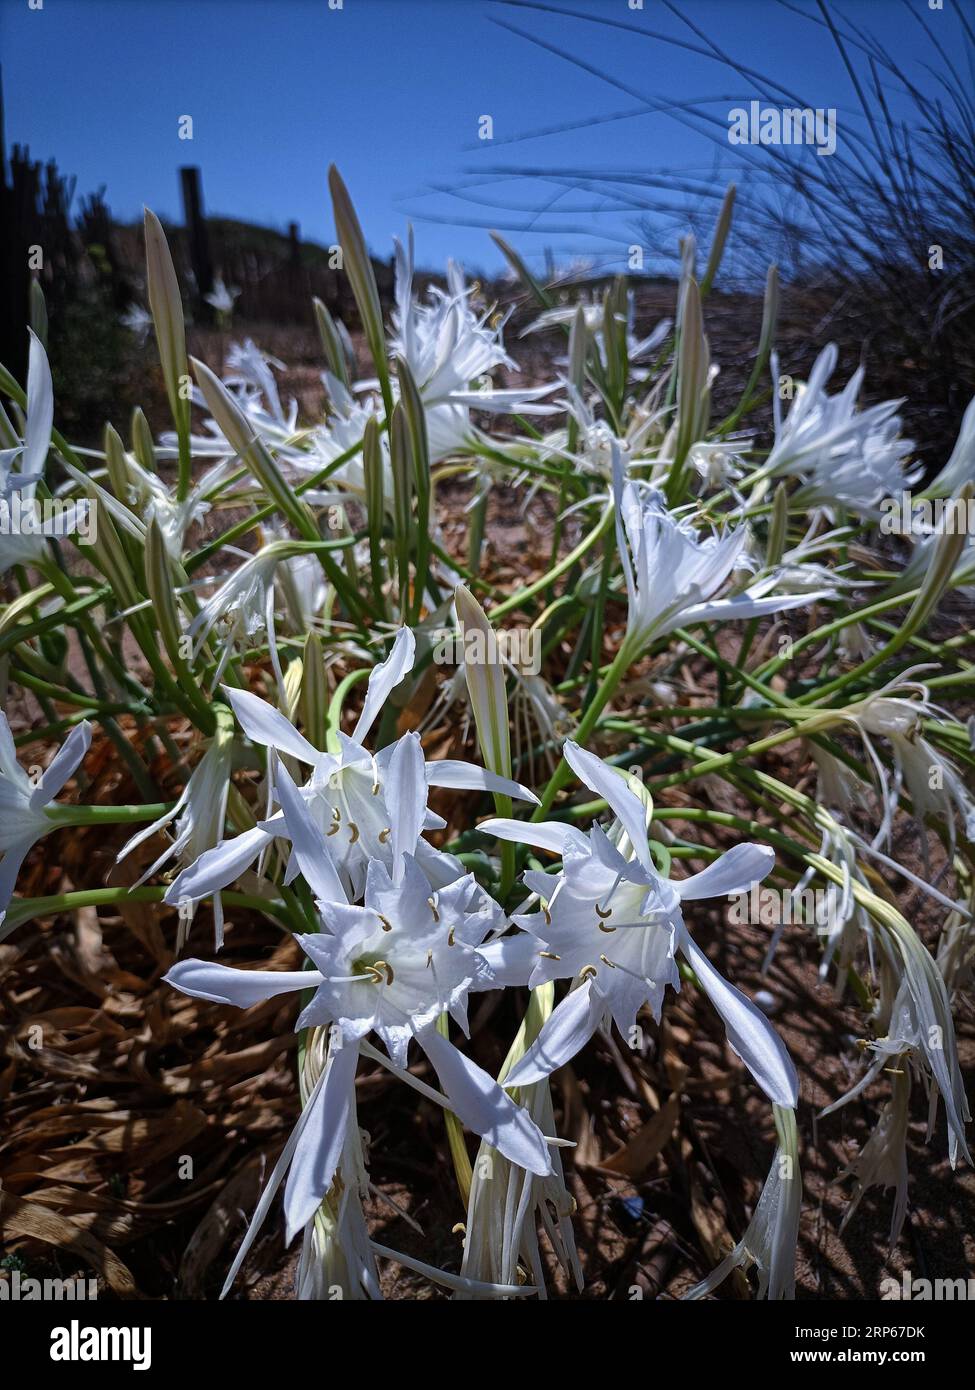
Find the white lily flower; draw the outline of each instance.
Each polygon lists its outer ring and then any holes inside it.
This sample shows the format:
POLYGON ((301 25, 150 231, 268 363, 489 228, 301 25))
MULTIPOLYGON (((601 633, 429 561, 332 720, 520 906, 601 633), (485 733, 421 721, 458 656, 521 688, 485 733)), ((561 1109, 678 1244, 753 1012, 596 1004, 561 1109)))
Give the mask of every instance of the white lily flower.
MULTIPOLYGON (((248 971, 192 960, 176 964, 164 978, 189 996, 244 1006, 288 991, 316 990, 295 1028, 332 1026, 334 1040, 329 1062, 300 1120, 284 1197, 288 1241, 308 1223, 332 1184, 341 1157, 350 1115, 359 1042, 373 1031, 381 1038, 395 1065, 405 1069, 410 1040, 417 1040, 439 1076, 450 1107, 461 1120, 512 1161, 543 1176, 553 1172, 546 1140, 525 1110, 510 1099, 499 1085, 436 1030, 439 1017, 448 1012, 466 1032, 467 994, 496 985, 490 955, 480 950, 486 936, 505 924, 500 910, 469 873, 431 893, 431 882, 410 853, 399 856, 392 876, 378 860, 370 863, 363 907, 342 901, 318 902, 326 931, 295 937, 315 969, 294 972, 248 971)), ((504 942, 497 942, 493 957, 502 959, 504 942)))
POLYGON ((756 844, 739 844, 699 873, 681 881, 663 878, 654 865, 647 836, 644 804, 614 769, 568 740, 563 754, 579 778, 608 803, 618 818, 635 858, 627 859, 596 825, 587 837, 573 827, 558 822, 528 823, 499 819, 481 822, 483 832, 563 854, 563 870, 556 880, 546 873, 530 871, 523 876, 528 887, 549 904, 538 913, 512 919, 538 940, 538 954, 529 982, 532 988, 548 980, 571 979, 578 983, 555 1010, 524 1057, 514 1066, 505 1084, 525 1086, 546 1076, 572 1058, 610 1017, 625 1037, 645 1004, 659 1020, 665 986, 681 988, 675 953, 682 953, 723 1021, 730 1044, 774 1104, 795 1107, 799 1085, 795 1068, 779 1036, 759 1009, 716 971, 689 934, 680 909, 683 902, 744 892, 767 875, 775 863, 772 849, 756 844))
MULTIPOLYGON (((140 844, 176 820, 176 837, 132 886, 138 887, 174 857, 184 866, 194 863, 206 852, 222 842, 229 794, 233 747, 233 728, 228 711, 217 706, 217 729, 177 801, 163 816, 134 835, 117 854, 116 863, 120 862, 140 844)), ((217 891, 213 903, 216 950, 223 946, 223 912, 220 895, 217 891)), ((181 918, 177 940, 177 952, 183 948, 196 906, 192 904, 190 912, 181 918)))
POLYGON ((6 715, 0 710, 0 928, 4 920, 23 861, 34 844, 57 827, 57 821, 45 809, 60 792, 82 762, 91 742, 91 725, 85 720, 73 729, 45 771, 36 781, 31 779, 18 762, 14 743, 6 715))
POLYGON ((715 597, 725 587, 743 554, 748 540, 746 527, 702 539, 689 523, 677 520, 668 510, 661 493, 624 479, 621 454, 614 450, 614 486, 617 537, 629 603, 626 641, 634 657, 651 642, 679 627, 697 623, 749 618, 811 604, 815 599, 832 597, 831 590, 800 594, 770 594, 778 575, 768 575, 732 597, 715 597))
POLYGON ((204 296, 205 301, 209 304, 220 314, 228 315, 233 312, 234 305, 241 292, 238 287, 227 287, 222 278, 218 276, 211 291, 204 296))
MULTIPOLYGON (((371 394, 361 401, 337 378, 327 371, 322 374, 331 409, 327 423, 313 428, 307 436, 308 452, 299 454, 290 461, 302 472, 316 473, 362 442, 369 419, 382 420, 380 402, 371 394)), ((366 493, 363 453, 361 449, 331 473, 330 482, 351 491, 364 500, 366 493)), ((382 468, 384 500, 389 508, 392 504, 393 488, 388 431, 383 431, 378 438, 382 468)))
MULTIPOLYGON (((262 352, 250 338, 243 343, 232 343, 227 355, 227 373, 223 381, 237 408, 242 412, 255 435, 282 461, 292 463, 302 458, 302 452, 296 444, 298 404, 292 400, 287 411, 283 409, 271 367, 284 370, 283 362, 262 352)), ((206 435, 194 435, 191 440, 194 456, 234 458, 238 451, 224 433, 217 421, 208 415, 204 423, 206 435)), ((173 432, 162 434, 160 457, 175 456, 178 440, 173 432)), ((193 386, 191 396, 192 404, 207 410, 206 400, 198 386, 193 386)))
MULTIPOLYGON (((883 497, 899 496, 902 489, 920 477, 920 469, 906 470, 906 462, 913 449, 913 442, 900 436, 900 419, 895 413, 901 401, 888 401, 858 412, 857 399, 863 379, 863 368, 858 369, 840 394, 830 398, 824 387, 835 368, 838 354, 835 344, 829 344, 818 357, 807 382, 799 387, 788 415, 783 421, 778 390, 773 391, 776 440, 762 473, 768 476, 795 476, 802 481, 796 500, 810 506, 845 507, 864 515, 879 515, 879 503, 883 497)), ((778 363, 773 354, 773 382, 779 381, 778 363)))
POLYGON ((472 383, 488 377, 498 366, 517 368, 502 344, 501 324, 490 326, 487 314, 479 318, 470 307, 471 292, 465 285, 461 268, 452 261, 448 263, 446 292, 431 285, 428 302, 421 305, 413 296, 413 241, 411 229, 406 247, 396 240, 396 277, 391 352, 402 356, 411 370, 425 408, 431 459, 435 461, 469 445, 471 433, 470 408, 492 412, 542 414, 558 413, 556 406, 541 402, 554 386, 518 389, 476 388, 472 383))
MULTIPOLYGON (((932 703, 926 685, 906 679, 909 672, 845 710, 844 715, 857 729, 875 771, 884 811, 884 819, 876 843, 888 841, 902 783, 907 786, 914 812, 921 826, 928 815, 941 819, 947 827, 949 848, 953 854, 958 823, 966 839, 975 841, 975 801, 959 771, 947 757, 922 735, 922 721, 926 718, 950 717, 932 703), (884 736, 890 743, 894 756, 896 774, 892 786, 883 763, 872 744, 871 736, 884 736)), ((927 864, 928 857, 927 838, 922 831, 920 844, 927 864)))
POLYGON ((0 451, 0 510, 6 521, 0 536, 0 576, 14 565, 39 563, 48 554, 48 543, 41 531, 40 525, 16 528, 13 521, 15 515, 36 511, 35 490, 43 475, 52 432, 54 411, 53 384, 48 360, 42 343, 30 329, 30 337, 27 388, 27 405, 23 444, 0 451))
MULTIPOLYGON (((297 789, 283 765, 276 768, 275 786, 283 812, 210 850, 176 879, 166 896, 166 902, 196 901, 230 884, 277 837, 290 838, 295 846, 296 868, 302 857, 328 865, 350 900, 361 895, 369 862, 376 860, 392 869, 398 836, 403 850, 414 854, 433 871, 442 860, 420 836, 421 830, 443 828, 443 821, 426 810, 426 789, 432 786, 497 792, 535 802, 534 794, 520 784, 463 761, 446 760, 424 763, 416 734, 408 734, 373 757, 362 744, 392 692, 412 668, 416 645, 411 631, 405 627, 398 632, 389 656, 370 675, 363 709, 351 736, 339 732, 337 753, 317 750, 278 710, 251 693, 228 688, 224 691, 245 733, 254 742, 311 767, 309 781, 297 789), (409 790, 403 779, 413 776, 417 786, 409 790), (413 791, 422 798, 422 808, 414 806, 413 791)), ((322 895, 335 896, 334 885, 322 895)))
POLYGON ((252 639, 267 628, 274 601, 273 579, 277 565, 294 554, 287 542, 274 541, 261 547, 254 555, 249 555, 223 581, 212 595, 201 606, 188 628, 188 633, 194 640, 194 658, 198 654, 216 627, 220 637, 220 656, 213 678, 213 686, 218 683, 236 647, 252 639))

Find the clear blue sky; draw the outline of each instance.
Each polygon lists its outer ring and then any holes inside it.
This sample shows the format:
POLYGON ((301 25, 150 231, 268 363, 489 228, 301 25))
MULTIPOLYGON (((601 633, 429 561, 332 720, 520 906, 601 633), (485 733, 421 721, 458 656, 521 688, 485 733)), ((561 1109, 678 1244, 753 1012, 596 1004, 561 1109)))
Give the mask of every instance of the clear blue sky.
MULTIPOLYGON (((164 217, 180 217, 177 168, 187 162, 202 166, 206 210, 283 228, 293 218, 308 238, 328 242, 333 234, 325 184, 326 165, 335 160, 350 187, 372 248, 382 256, 413 217, 420 263, 437 268, 450 253, 471 268, 495 268, 499 261, 483 225, 510 226, 509 236, 531 258, 550 245, 558 257, 587 252, 613 259, 633 237, 628 216, 595 196, 532 176, 500 182, 484 175, 488 167, 631 169, 653 166, 727 174, 731 155, 657 110, 622 119, 606 119, 649 102, 702 98, 723 121, 730 106, 757 96, 755 85, 710 60, 625 31, 488 0, 345 0, 341 10, 330 10, 328 0, 43 0, 42 10, 30 10, 28 0, 0 0, 0 39, 8 142, 28 143, 34 157, 55 158, 82 194, 102 186, 117 218, 135 219, 145 202, 164 217), (634 90, 631 95, 505 28, 500 21, 565 49, 634 90), (511 138, 577 120, 588 127, 516 141, 511 138), (494 117, 494 142, 477 141, 477 120, 486 113, 494 117), (177 139, 178 118, 193 116, 193 142, 177 139), (555 199, 550 209, 533 225, 533 214, 555 199), (520 212, 491 206, 492 200, 516 205, 520 212), (464 200, 442 190, 465 186, 464 200)), ((800 92, 811 105, 838 107, 840 138, 856 139, 855 96, 828 33, 771 0, 676 0, 675 8, 736 57, 800 92)), ((927 90, 934 87, 921 62, 943 63, 924 33, 929 28, 951 51, 960 30, 955 8, 972 0, 945 0, 944 12, 930 12, 926 0, 844 0, 832 13, 870 29, 927 90)), ((561 7, 700 42, 662 0, 645 0, 643 12, 629 10, 627 0, 552 0, 561 7)), ((806 13, 818 13, 814 0, 794 0, 806 13)))

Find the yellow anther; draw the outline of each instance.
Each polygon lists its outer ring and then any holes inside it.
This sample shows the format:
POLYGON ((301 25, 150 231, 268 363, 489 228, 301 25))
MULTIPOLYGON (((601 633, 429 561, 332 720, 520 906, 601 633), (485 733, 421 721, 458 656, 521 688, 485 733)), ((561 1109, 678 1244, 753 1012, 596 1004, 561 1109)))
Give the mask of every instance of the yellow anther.
POLYGON ((354 822, 350 822, 349 825, 351 838, 349 843, 355 844, 359 838, 359 832, 358 828, 354 822))
POLYGON ((428 904, 431 910, 435 922, 439 923, 440 917, 434 898, 431 896, 428 900, 428 904))
POLYGON ((391 834, 391 828, 386 826, 379 834, 378 838, 380 843, 385 844, 388 840, 391 834))
POLYGON ((387 932, 392 930, 392 923, 382 914, 377 912, 376 914, 382 926, 382 929, 387 932))
POLYGON ((539 955, 544 958, 558 961, 562 958, 553 952, 545 951, 541 951, 539 955))
POLYGON ((609 918, 612 914, 612 909, 610 908, 603 910, 598 904, 594 904, 596 915, 605 920, 609 918))

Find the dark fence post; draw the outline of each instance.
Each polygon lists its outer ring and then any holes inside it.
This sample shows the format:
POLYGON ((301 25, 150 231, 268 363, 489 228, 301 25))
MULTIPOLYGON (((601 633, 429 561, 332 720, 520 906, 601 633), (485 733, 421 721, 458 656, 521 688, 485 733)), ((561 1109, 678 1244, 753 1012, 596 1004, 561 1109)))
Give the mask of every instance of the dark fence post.
POLYGON ((180 170, 183 209, 191 264, 196 282, 195 308, 198 318, 207 319, 212 317, 210 307, 204 297, 213 290, 214 281, 207 226, 203 211, 201 176, 199 168, 195 166, 184 166, 180 170))

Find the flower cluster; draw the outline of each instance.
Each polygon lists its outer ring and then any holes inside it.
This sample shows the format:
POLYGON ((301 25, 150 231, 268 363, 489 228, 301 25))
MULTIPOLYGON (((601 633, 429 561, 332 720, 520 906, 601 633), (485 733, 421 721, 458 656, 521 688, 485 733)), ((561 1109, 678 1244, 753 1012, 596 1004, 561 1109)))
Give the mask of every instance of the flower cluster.
MULTIPOLYGON (((325 410, 308 421, 284 392, 282 363, 245 338, 214 364, 188 357, 180 287, 160 223, 146 213, 148 313, 134 306, 125 322, 156 341, 172 422, 157 438, 137 411, 128 442, 108 425, 102 450, 76 450, 55 431, 53 384, 42 337, 31 332, 26 385, 1 372, 0 568, 9 586, 0 618, 0 675, 31 704, 29 729, 0 716, 0 941, 30 920, 137 900, 173 931, 168 993, 244 1008, 295 995, 300 1109, 226 1277, 229 1290, 280 1191, 288 1242, 300 1236, 299 1297, 381 1298, 381 1261, 396 1261, 460 1298, 547 1297, 555 1260, 567 1287, 583 1283, 559 1078, 627 1049, 647 1099, 645 1030, 664 1029, 676 992, 713 1006, 732 1056, 732 1084, 755 1085, 771 1105, 772 1167, 724 1260, 699 1262, 690 1296, 710 1294, 736 1266, 756 1265, 760 1295, 792 1297, 802 1205, 800 1075, 767 1012, 767 991, 752 997, 720 973, 721 904, 764 884, 792 908, 809 890, 831 894, 829 919, 763 921, 765 969, 805 926, 821 972, 861 1011, 860 1072, 826 1112, 888 1084, 873 1132, 846 1172, 855 1181, 847 1221, 870 1186, 895 1187, 892 1239, 899 1239, 908 1201, 906 1139, 913 1095, 923 1092, 932 1129, 943 1105, 949 1158, 970 1160, 953 1013, 971 986, 975 956, 975 750, 955 697, 971 688, 972 635, 934 622, 946 595, 960 605, 972 580, 971 537, 944 526, 892 557, 877 526, 883 503, 919 481, 895 400, 861 407, 862 371, 830 397, 837 350, 828 344, 782 414, 773 272, 753 373, 733 414, 713 424, 706 297, 730 226, 730 203, 702 285, 688 237, 672 320, 640 325, 640 296, 620 279, 574 298, 557 279, 545 285, 499 240, 523 288, 521 335, 553 342, 550 380, 522 382, 504 340, 513 309, 502 287, 470 285, 457 265, 418 297, 412 239, 396 246, 394 303, 384 318, 372 264, 347 190, 332 170, 334 215, 362 342, 317 301, 325 410), (440 1111, 466 1220, 455 1269, 384 1245, 368 1215, 375 1151, 359 1127, 356 1083, 378 1066, 440 1111), (40 839, 92 824, 107 827, 128 879, 37 897, 40 839), (544 514, 543 558, 516 586, 486 540, 487 503, 500 484, 520 498, 533 546, 544 514), (231 965, 242 913, 292 942, 290 969, 231 965), (98 510, 80 565, 68 536, 6 523, 56 498, 68 519, 98 510), (467 545, 446 534, 443 481, 463 478, 467 545), (774 438, 766 451, 750 418, 767 368, 774 382, 774 438), (928 950, 906 915, 918 902, 944 922, 936 952, 928 950), (132 804, 87 793, 96 760, 132 804), (46 768, 22 763, 18 745, 58 745, 46 768), (532 661, 506 656, 509 617, 532 661), (471 1000, 494 991, 475 1016, 491 1024, 471 1042, 471 1000), (788 772, 766 753, 789 746, 788 772)), ((975 485, 975 406, 968 407, 956 448, 926 496, 968 503, 975 485)), ((219 280, 209 300, 225 330, 239 293, 219 280)))

